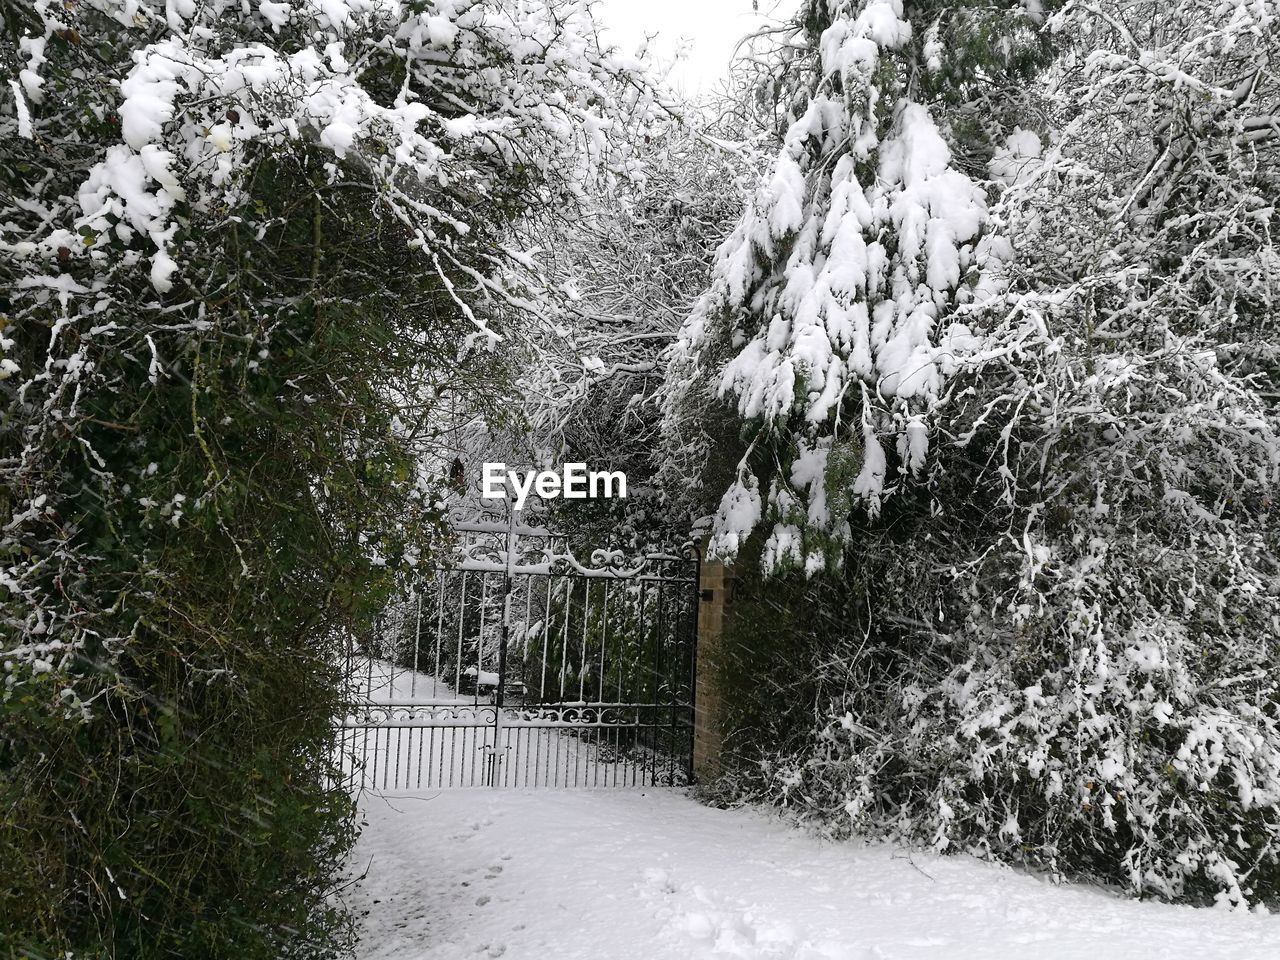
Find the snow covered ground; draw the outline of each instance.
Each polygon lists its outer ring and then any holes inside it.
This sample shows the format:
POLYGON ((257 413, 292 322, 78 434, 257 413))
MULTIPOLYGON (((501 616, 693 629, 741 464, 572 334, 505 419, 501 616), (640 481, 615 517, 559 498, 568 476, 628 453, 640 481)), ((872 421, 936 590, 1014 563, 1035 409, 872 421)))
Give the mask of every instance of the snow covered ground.
POLYGON ((443 960, 504 957, 508 960, 688 960, 692 958, 786 958, 790 960, 1181 960, 1269 960, 1280 956, 1280 917, 1127 901, 1090 887, 1052 884, 1012 870, 962 857, 946 858, 887 847, 823 843, 759 812, 711 810, 672 790, 456 790, 364 796, 365 829, 353 866, 368 877, 347 894, 352 905, 366 915, 359 960, 443 960))

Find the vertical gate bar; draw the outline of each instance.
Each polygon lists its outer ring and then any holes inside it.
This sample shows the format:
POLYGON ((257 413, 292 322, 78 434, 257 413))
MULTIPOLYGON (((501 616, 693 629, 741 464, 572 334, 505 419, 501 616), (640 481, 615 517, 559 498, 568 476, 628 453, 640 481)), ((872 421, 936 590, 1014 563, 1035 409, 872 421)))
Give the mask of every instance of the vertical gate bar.
MULTIPOLYGON (((536 728, 531 727, 526 729, 525 734, 525 765, 523 786, 530 786, 530 755, 535 744, 533 735, 536 728)), ((533 770, 533 776, 536 786, 536 772, 537 768, 535 763, 533 770)))
POLYGON ((686 771, 689 780, 693 781, 693 766, 697 697, 697 686, 696 669, 697 659, 699 606, 701 601, 701 577, 702 551, 701 547, 695 547, 692 564, 693 568, 692 574, 693 580, 687 595, 690 600, 690 611, 687 629, 690 640, 686 654, 687 658, 685 673, 688 684, 688 708, 687 712, 689 729, 686 771))
POLYGON ((686 667, 688 642, 688 594, 682 566, 676 566, 676 579, 673 585, 673 590, 679 602, 676 607, 676 615, 678 627, 673 672, 674 681, 676 685, 673 701, 673 736, 672 751, 677 760, 679 768, 683 768, 685 743, 682 726, 685 708, 688 698, 688 691, 686 667))
POLYGON ((542 658, 541 677, 539 691, 539 704, 545 702, 545 695, 547 663, 549 655, 549 651, 551 624, 551 606, 553 578, 549 572, 546 577, 547 587, 544 610, 542 620, 542 658))
POLYGON ((377 789, 378 782, 377 778, 379 762, 379 755, 381 736, 385 728, 380 726, 375 728, 374 733, 373 764, 373 771, 371 781, 372 788, 377 789))
POLYGON ((644 704, 643 711, 642 736, 647 748, 641 752, 641 782, 646 785, 653 785, 652 769, 653 765, 653 706, 656 702, 656 697, 652 691, 652 679, 654 664, 654 645, 653 628, 654 624, 653 601, 651 597, 643 627, 644 642, 642 647, 643 653, 641 663, 643 695, 641 699, 644 704))
POLYGON ((658 785, 662 765, 660 739, 663 728, 663 707, 665 700, 663 689, 665 677, 667 650, 666 611, 665 582, 660 578, 657 582, 657 614, 655 626, 653 701, 655 705, 653 716, 653 782, 658 785))
POLYGON ((672 590, 674 608, 673 612, 672 643, 669 667, 671 689, 669 699, 670 721, 668 751, 669 755, 668 772, 669 782, 674 786, 676 781, 676 762, 680 739, 677 726, 677 709, 683 695, 683 683, 681 675, 683 668, 683 659, 682 652, 685 640, 685 619, 681 614, 683 610, 682 595, 677 583, 673 583, 672 590))
MULTIPOLYGON (((613 666, 616 682, 616 690, 612 700, 618 703, 623 703, 622 686, 631 638, 631 615, 635 606, 633 585, 628 582, 622 585, 620 601, 621 607, 620 628, 617 632, 617 659, 613 666)), ((626 726, 627 718, 625 712, 619 712, 619 723, 615 738, 618 744, 620 768, 615 777, 615 786, 620 775, 622 786, 626 786, 630 759, 632 755, 629 742, 623 749, 622 741, 627 738, 626 726)))
POLYGON ((361 776, 361 784, 363 789, 373 789, 377 786, 374 781, 371 766, 374 761, 369 758, 369 740, 371 735, 376 738, 377 732, 377 727, 365 727, 363 731, 362 746, 364 757, 362 761, 361 776))
POLYGON ((539 771, 545 771, 545 763, 542 756, 543 740, 543 730, 546 728, 538 727, 531 729, 531 734, 534 738, 535 760, 533 774, 533 786, 539 786, 539 771))
POLYGON ((660 726, 660 670, 659 663, 661 652, 662 585, 661 580, 657 580, 655 589, 656 593, 649 625, 652 629, 652 638, 646 670, 647 674, 645 702, 649 704, 647 725, 649 745, 646 758, 648 766, 647 784, 656 786, 658 782, 657 769, 659 750, 657 737, 660 726))
POLYGON ((562 631, 562 648, 559 669, 558 702, 563 703, 565 699, 564 687, 566 670, 568 663, 567 648, 572 600, 572 581, 567 578, 562 578, 566 588, 564 592, 565 601, 564 620, 562 631))
POLYGON ((560 766, 561 741, 563 738, 559 733, 558 727, 552 729, 556 729, 555 746, 555 763, 553 768, 555 779, 555 785, 558 785, 560 770, 560 766))
POLYGON ((631 689, 626 695, 638 704, 636 708, 636 760, 631 772, 633 778, 639 775, 641 786, 645 785, 645 770, 648 759, 645 755, 645 741, 646 719, 649 715, 644 706, 646 700, 645 677, 649 662, 649 619, 653 601, 649 599, 649 580, 640 580, 640 611, 636 621, 636 653, 632 664, 637 680, 631 680, 631 689))
POLYGON ((489 758, 483 756, 483 747, 479 742, 480 719, 479 702, 481 676, 485 643, 485 620, 488 609, 490 578, 488 570, 480 573, 479 631, 476 638, 474 667, 475 671, 473 694, 473 703, 477 708, 472 729, 473 751, 471 755, 473 767, 471 785, 474 785, 476 755, 475 751, 479 751, 484 762, 481 769, 481 786, 487 785, 486 780, 490 767, 489 758))
POLYGON ((618 632, 618 661, 614 666, 615 674, 617 678, 615 702, 623 702, 622 685, 627 653, 627 646, 629 634, 627 629, 632 606, 630 589, 622 589, 622 617, 621 628, 618 632))
MULTIPOLYGON (((601 704, 606 701, 606 652, 608 644, 609 604, 609 579, 604 579, 602 585, 601 626, 599 679, 597 689, 596 701, 601 704)), ((594 785, 598 786, 601 763, 600 746, 602 740, 607 744, 608 730, 604 723, 604 707, 600 706, 597 720, 600 725, 597 729, 597 751, 595 765, 596 778, 594 785)), ((607 771, 604 773, 607 787, 607 771)))
MULTIPOLYGON (((602 775, 606 789, 610 786, 610 775, 614 774, 616 786, 616 770, 617 752, 612 742, 614 738, 615 731, 608 725, 603 724, 603 714, 602 716, 602 734, 605 744, 608 748, 607 758, 608 766, 600 764, 603 768, 602 775)), ((599 763, 599 756, 596 761, 599 763)))
POLYGON ((591 659, 588 653, 588 644, 590 625, 590 608, 591 600, 590 589, 592 581, 590 577, 583 577, 584 588, 583 611, 583 626, 581 642, 581 659, 579 669, 579 690, 578 701, 585 701, 585 684, 588 665, 591 659))
MULTIPOLYGON (((622 759, 621 765, 621 769, 615 769, 614 786, 619 786, 619 778, 621 781, 621 785, 625 787, 627 778, 628 760, 630 755, 629 751, 619 752, 622 759)), ((618 741, 618 747, 619 751, 623 751, 621 740, 625 738, 625 728, 621 725, 615 730, 615 740, 618 741)), ((620 725, 625 724, 626 719, 625 715, 621 715, 620 725)))
POLYGON ((598 694, 597 700, 602 703, 607 700, 607 654, 609 631, 609 612, 610 580, 603 580, 603 589, 601 623, 601 643, 598 694))
POLYGON ((395 727, 396 735, 395 765, 394 770, 393 788, 399 788, 400 763, 403 744, 403 735, 405 728, 400 726, 395 727))
POLYGON ((515 512, 509 498, 507 503, 508 521, 504 569, 502 619, 499 642, 498 663, 498 679, 494 715, 493 786, 498 786, 497 775, 501 769, 503 746, 501 732, 501 722, 505 701, 507 650, 510 634, 511 594, 512 576, 517 540, 515 525, 515 512))
POLYGON ((431 728, 425 726, 421 729, 419 740, 416 773, 415 789, 421 788, 422 773, 423 767, 423 749, 425 741, 431 728))
MULTIPOLYGON (((636 621, 637 648, 628 672, 632 679, 629 685, 629 696, 643 702, 643 691, 637 693, 635 679, 635 674, 643 670, 647 637, 645 610, 648 584, 646 580, 641 580, 636 621)), ((635 753, 632 764, 632 786, 636 786, 636 778, 638 773, 643 784, 644 757, 643 752, 643 715, 642 708, 637 708, 634 736, 635 740, 635 753)))
MULTIPOLYGON (((366 668, 365 700, 367 704, 372 703, 373 695, 373 664, 371 651, 365 650, 366 668)), ((362 744, 362 762, 367 772, 369 760, 368 753, 369 747, 367 727, 362 744)), ((376 727, 375 730, 375 739, 374 768, 376 772, 376 727)), ((376 780, 367 780, 371 786, 376 787, 376 780)))
MULTIPOLYGON (((685 782, 692 782, 693 706, 695 691, 694 665, 696 661, 698 594, 699 587, 700 553, 695 552, 693 563, 694 577, 692 586, 685 589, 684 638, 681 668, 684 687, 683 710, 689 732, 681 747, 685 782)), ((690 565, 686 562, 685 569, 690 565)))
POLYGON ((516 750, 512 755, 511 762, 507 766, 508 771, 516 771, 512 775, 511 781, 503 781, 503 786, 511 786, 516 787, 520 786, 520 727, 515 727, 516 735, 516 750))
POLYGON ((510 724, 505 728, 506 745, 503 749, 511 751, 503 766, 503 787, 518 786, 519 726, 510 724))
MULTIPOLYGON (((674 716, 670 712, 674 697, 674 686, 671 679, 671 666, 673 650, 672 643, 673 625, 678 623, 671 618, 671 588, 667 585, 660 630, 661 667, 658 681, 660 690, 665 687, 665 694, 660 701, 662 705, 658 713, 658 721, 663 743, 663 750, 661 759, 662 777, 670 777, 671 744, 670 719, 674 716)), ((666 583, 666 572, 663 568, 659 574, 663 578, 661 583, 666 583)), ((670 779, 666 779, 666 783, 671 784, 670 779)))
MULTIPOLYGON (((547 704, 547 667, 552 655, 552 646, 554 642, 552 619, 553 600, 556 595, 556 578, 548 571, 547 580, 547 609, 545 609, 545 626, 543 630, 543 678, 539 695, 539 704, 547 704)), ((534 786, 549 787, 550 767, 552 760, 552 742, 548 738, 548 731, 553 728, 539 726, 534 735, 538 738, 538 761, 534 768, 534 786)), ((540 710, 541 716, 545 719, 545 710, 540 710)))
POLYGON ((419 670, 419 652, 421 632, 422 608, 422 597, 420 589, 416 587, 416 618, 414 638, 413 661, 411 680, 411 687, 410 700, 416 699, 416 683, 419 670))
MULTIPOLYGON (((667 708, 670 704, 673 693, 669 675, 671 650, 671 622, 670 613, 671 591, 664 578, 659 581, 659 588, 663 597, 658 624, 658 668, 655 682, 656 702, 661 705, 655 713, 655 736, 660 739, 661 749, 655 756, 655 760, 664 770, 670 745, 667 739, 666 723, 667 719, 667 708)), ((655 770, 656 783, 663 769, 655 770)))
POLYGON ((667 783, 675 786, 675 747, 677 731, 676 726, 676 708, 674 702, 668 704, 668 709, 670 720, 669 726, 667 760, 667 783))
MULTIPOLYGON (((673 622, 669 614, 669 608, 671 601, 671 590, 667 588, 659 625, 661 661, 657 685, 660 707, 656 715, 658 727, 662 734, 663 750, 660 759, 662 777, 670 777, 671 742, 668 722, 670 715, 669 709, 674 696, 673 686, 668 675, 670 671, 671 657, 671 631, 673 622), (662 693, 664 686, 666 693, 662 693)), ((658 575, 662 578, 659 585, 666 583, 665 571, 659 563, 658 575)))
MULTIPOLYGON (((590 625, 591 578, 584 576, 583 621, 580 664, 578 671, 579 677, 579 693, 577 698, 580 703, 585 701, 585 685, 586 675, 591 658, 588 653, 588 640, 590 625)), ((580 710, 574 760, 574 787, 578 786, 583 747, 589 745, 585 710, 580 710)))
MULTIPOLYGON (((435 726, 427 727, 428 733, 428 748, 426 748, 426 786, 439 786, 431 781, 431 772, 435 766, 435 726)), ((422 765, 420 763, 417 769, 417 785, 422 786, 422 765)), ((434 722, 435 717, 431 717, 434 722)))
POLYGON ((461 574, 461 581, 457 647, 455 662, 455 682, 453 687, 455 699, 460 697, 460 685, 463 639, 465 619, 467 584, 467 572, 464 568, 461 574))
POLYGON ((534 755, 531 785, 535 787, 539 786, 540 771, 544 770, 544 762, 542 756, 543 736, 541 727, 534 727, 529 730, 532 741, 531 749, 534 755))
POLYGON ((463 729, 464 758, 470 758, 471 763, 468 781, 468 786, 475 787, 476 763, 476 759, 475 754, 478 748, 476 741, 477 740, 476 731, 478 727, 473 726, 463 729), (472 740, 471 750, 467 752, 466 745, 466 738, 468 730, 470 731, 472 740))
POLYGON ((476 671, 473 695, 473 703, 478 705, 480 684, 485 642, 485 619, 488 608, 490 578, 487 570, 480 573, 481 588, 479 610, 479 627, 476 639, 475 661, 473 665, 476 671))
POLYGON ((519 581, 525 597, 525 609, 521 633, 518 644, 520 648, 521 660, 519 680, 524 690, 522 701, 522 706, 527 705, 528 683, 527 669, 528 665, 528 651, 531 613, 532 609, 533 581, 532 576, 526 572, 519 581))
POLYGON ((625 732, 624 727, 626 720, 625 714, 620 714, 620 724, 615 731, 615 739, 618 743, 619 755, 621 759, 620 769, 615 768, 614 787, 619 786, 619 778, 622 786, 626 786, 627 773, 628 767, 629 751, 623 751, 621 740, 625 738, 625 732))
POLYGON ((441 640, 444 630, 443 618, 446 577, 443 572, 437 571, 433 577, 436 584, 438 599, 438 618, 434 649, 434 658, 432 664, 432 699, 438 699, 438 686, 441 670, 440 656, 441 648, 441 640))

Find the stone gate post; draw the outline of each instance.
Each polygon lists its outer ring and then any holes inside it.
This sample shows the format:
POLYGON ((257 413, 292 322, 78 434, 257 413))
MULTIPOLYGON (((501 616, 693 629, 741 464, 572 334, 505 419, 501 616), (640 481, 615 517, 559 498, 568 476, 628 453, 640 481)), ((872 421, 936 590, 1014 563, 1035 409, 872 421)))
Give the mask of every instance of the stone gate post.
POLYGON ((708 541, 704 539, 700 547, 702 558, 700 570, 694 719, 693 770, 695 781, 705 783, 714 779, 722 772, 721 757, 725 717, 724 686, 720 674, 720 662, 725 653, 723 634, 733 583, 732 571, 719 561, 706 558, 708 541))

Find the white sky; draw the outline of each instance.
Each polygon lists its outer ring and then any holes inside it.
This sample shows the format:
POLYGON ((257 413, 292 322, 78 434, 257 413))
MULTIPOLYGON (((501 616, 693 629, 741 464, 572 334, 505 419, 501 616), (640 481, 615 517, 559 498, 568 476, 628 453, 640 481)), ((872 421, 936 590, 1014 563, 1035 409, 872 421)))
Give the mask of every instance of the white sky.
POLYGON ((739 39, 770 19, 790 13, 798 6, 798 0, 758 0, 759 12, 753 11, 753 0, 597 0, 595 7, 598 20, 605 26, 607 38, 626 53, 633 53, 649 33, 657 35, 651 49, 661 60, 670 60, 683 39, 688 41, 688 57, 674 68, 670 77, 673 86, 693 95, 712 89, 726 73, 732 50, 739 39))

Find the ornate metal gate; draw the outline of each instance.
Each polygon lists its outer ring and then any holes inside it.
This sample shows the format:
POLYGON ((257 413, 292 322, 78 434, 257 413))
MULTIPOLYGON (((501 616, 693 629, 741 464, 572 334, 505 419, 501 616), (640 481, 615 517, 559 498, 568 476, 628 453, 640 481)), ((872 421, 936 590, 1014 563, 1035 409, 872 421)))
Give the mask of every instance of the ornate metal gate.
POLYGON ((459 544, 447 562, 423 575, 407 605, 368 650, 351 650, 348 663, 356 693, 341 734, 349 781, 360 788, 397 789, 461 786, 647 786, 687 782, 691 766, 698 571, 698 556, 691 543, 674 552, 628 557, 619 551, 597 550, 583 563, 568 550, 564 536, 494 518, 454 524, 459 544))

